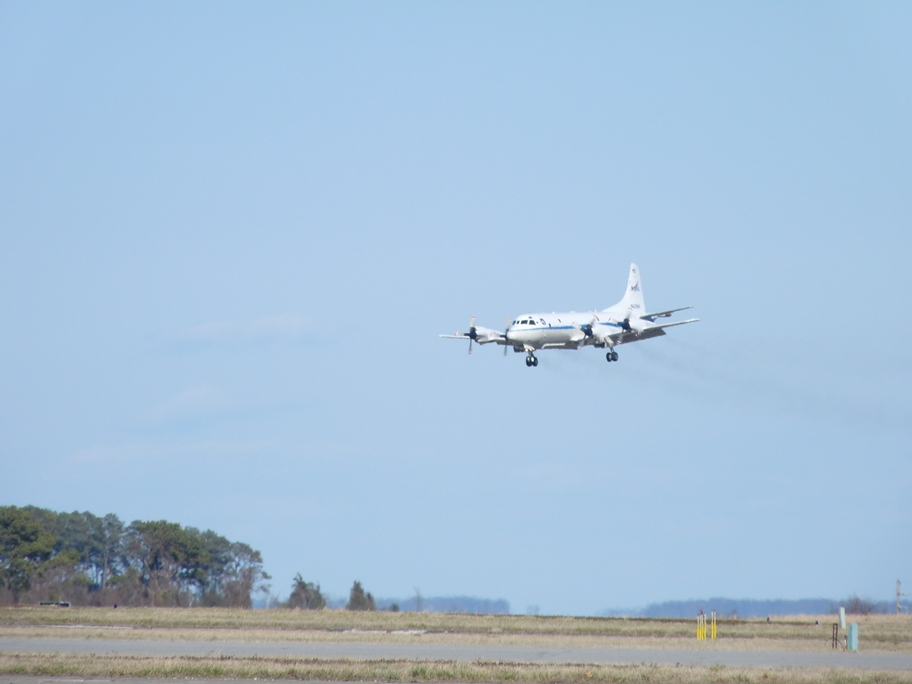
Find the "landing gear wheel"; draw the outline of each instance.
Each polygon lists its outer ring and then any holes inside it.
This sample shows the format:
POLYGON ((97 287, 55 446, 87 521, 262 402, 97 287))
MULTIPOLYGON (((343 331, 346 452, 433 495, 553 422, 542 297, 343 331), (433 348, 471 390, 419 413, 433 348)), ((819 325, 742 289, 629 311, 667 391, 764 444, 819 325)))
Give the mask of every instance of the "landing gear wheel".
POLYGON ((537 367, 538 363, 538 359, 536 357, 532 357, 532 366, 537 367))
POLYGON ((611 357, 611 361, 615 362, 618 361, 618 354, 615 350, 610 353, 611 357))
POLYGON ((532 366, 532 362, 531 357, 527 357, 525 361, 527 367, 531 367, 532 366))
POLYGON ((538 359, 531 354, 529 354, 526 359, 526 363, 527 367, 531 367, 539 365, 538 364, 538 359))

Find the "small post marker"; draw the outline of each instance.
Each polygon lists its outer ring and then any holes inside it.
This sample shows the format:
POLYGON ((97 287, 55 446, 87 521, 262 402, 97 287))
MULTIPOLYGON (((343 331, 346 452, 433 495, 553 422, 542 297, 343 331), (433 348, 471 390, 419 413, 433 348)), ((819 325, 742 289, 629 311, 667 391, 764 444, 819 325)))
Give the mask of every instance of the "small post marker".
POLYGON ((697 625, 696 636, 698 640, 715 639, 717 634, 716 623, 716 612, 711 610, 710 618, 707 622, 707 616, 701 612, 697 617, 697 625))
POLYGON ((850 623, 848 626, 847 645, 847 649, 854 652, 858 652, 858 623, 850 623))

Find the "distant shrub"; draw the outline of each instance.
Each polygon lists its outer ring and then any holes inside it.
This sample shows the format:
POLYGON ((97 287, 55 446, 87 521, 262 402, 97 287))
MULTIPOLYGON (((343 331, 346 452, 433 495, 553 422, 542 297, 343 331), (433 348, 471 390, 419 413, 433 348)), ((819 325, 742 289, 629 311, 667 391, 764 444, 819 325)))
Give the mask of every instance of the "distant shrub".
POLYGON ((874 601, 867 599, 863 599, 854 594, 847 600, 846 607, 846 614, 867 615, 877 613, 877 605, 874 601))
POLYGON ((355 581, 350 592, 350 597, 345 609, 359 611, 372 611, 376 610, 375 600, 370 592, 365 592, 360 582, 355 581))
POLYGON ((304 581, 300 573, 297 573, 292 584, 292 591, 287 603, 287 607, 300 609, 317 610, 324 608, 326 604, 325 598, 322 594, 319 584, 304 581))

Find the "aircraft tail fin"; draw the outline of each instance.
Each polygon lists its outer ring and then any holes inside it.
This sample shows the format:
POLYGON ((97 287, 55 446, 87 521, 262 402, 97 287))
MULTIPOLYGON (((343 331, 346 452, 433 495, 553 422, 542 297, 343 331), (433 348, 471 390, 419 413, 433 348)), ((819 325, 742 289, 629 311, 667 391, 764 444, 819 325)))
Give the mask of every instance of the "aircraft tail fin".
POLYGON ((646 313, 643 293, 639 270, 636 264, 632 263, 630 267, 626 292, 621 304, 630 309, 635 314, 639 316, 646 313))

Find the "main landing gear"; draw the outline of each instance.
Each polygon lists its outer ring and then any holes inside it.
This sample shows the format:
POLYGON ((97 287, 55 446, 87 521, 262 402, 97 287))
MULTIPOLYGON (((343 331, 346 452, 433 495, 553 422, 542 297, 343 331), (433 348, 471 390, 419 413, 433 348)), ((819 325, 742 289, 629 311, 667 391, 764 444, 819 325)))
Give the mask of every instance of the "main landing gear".
POLYGON ((532 367, 538 365, 538 359, 531 353, 529 353, 526 359, 526 363, 527 367, 532 367))
POLYGON ((618 354, 617 352, 612 350, 612 351, 607 352, 606 357, 607 361, 610 362, 616 362, 618 359, 618 354))

